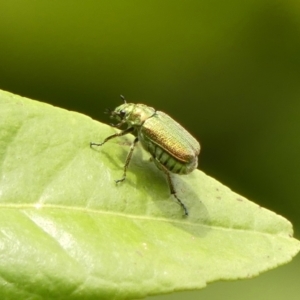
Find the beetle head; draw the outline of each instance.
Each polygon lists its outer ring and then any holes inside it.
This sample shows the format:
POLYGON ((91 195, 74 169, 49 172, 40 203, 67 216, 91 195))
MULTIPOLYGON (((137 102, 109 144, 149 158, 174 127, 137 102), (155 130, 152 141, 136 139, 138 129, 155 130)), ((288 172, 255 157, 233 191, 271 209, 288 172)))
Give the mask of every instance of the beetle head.
POLYGON ((130 117, 130 115, 134 108, 135 104, 131 103, 125 103, 121 105, 112 110, 109 111, 110 117, 118 121, 118 123, 116 124, 110 124, 114 127, 120 127, 124 124, 127 123, 129 123, 128 120, 130 117))

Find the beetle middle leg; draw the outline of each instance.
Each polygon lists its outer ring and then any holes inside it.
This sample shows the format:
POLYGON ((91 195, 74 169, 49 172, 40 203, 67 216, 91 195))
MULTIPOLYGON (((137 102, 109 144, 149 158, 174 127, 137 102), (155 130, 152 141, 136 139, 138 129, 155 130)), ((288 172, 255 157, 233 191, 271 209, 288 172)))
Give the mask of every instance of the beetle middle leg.
POLYGON ((170 193, 174 196, 182 208, 185 216, 188 216, 188 211, 186 207, 182 201, 177 197, 177 194, 174 187, 171 176, 167 168, 163 165, 154 157, 153 156, 154 161, 158 168, 164 172, 167 178, 167 181, 170 189, 170 193))
POLYGON ((123 177, 121 179, 117 180, 114 181, 117 183, 124 181, 126 178, 126 173, 127 169, 132 157, 133 152, 138 141, 139 141, 138 137, 136 137, 133 142, 131 146, 130 150, 128 154, 125 162, 124 169, 123 177))

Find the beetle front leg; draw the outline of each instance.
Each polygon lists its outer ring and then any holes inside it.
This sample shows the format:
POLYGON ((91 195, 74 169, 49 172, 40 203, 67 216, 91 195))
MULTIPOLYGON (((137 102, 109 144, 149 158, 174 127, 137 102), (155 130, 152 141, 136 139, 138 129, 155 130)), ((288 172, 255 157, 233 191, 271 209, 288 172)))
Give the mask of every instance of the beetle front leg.
POLYGON ((159 169, 161 169, 165 174, 166 175, 168 184, 170 189, 170 193, 174 196, 182 208, 185 216, 188 216, 188 211, 186 207, 182 201, 177 197, 177 194, 174 187, 171 176, 167 168, 163 165, 154 157, 154 160, 159 169))
POLYGON ((129 153, 128 153, 124 167, 124 173, 122 178, 118 180, 115 180, 116 184, 117 183, 124 181, 126 178, 126 173, 127 169, 132 157, 133 152, 138 141, 139 141, 138 137, 136 137, 133 142, 130 149, 129 153))
POLYGON ((120 132, 107 137, 107 139, 106 137, 102 143, 100 143, 90 142, 90 147, 94 146, 93 145, 97 146, 101 146, 107 142, 107 141, 116 137, 119 137, 127 134, 132 132, 135 129, 132 127, 128 128, 127 129, 120 132))

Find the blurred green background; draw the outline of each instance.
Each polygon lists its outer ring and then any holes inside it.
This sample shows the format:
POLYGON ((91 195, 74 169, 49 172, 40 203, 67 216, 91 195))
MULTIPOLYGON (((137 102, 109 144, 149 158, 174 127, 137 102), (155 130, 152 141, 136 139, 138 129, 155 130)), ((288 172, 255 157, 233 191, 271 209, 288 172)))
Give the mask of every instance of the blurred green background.
MULTIPOLYGON (((299 181, 300 157, 300 0, 247 0, 243 1, 231 0, 142 1, 134 0, 103 1, 97 0, 78 1, 0 0, 0 88, 21 95, 87 114, 103 122, 110 122, 102 112, 107 108, 113 108, 121 103, 120 94, 125 95, 128 101, 144 103, 166 112, 176 119, 200 140, 202 147, 199 168, 249 199, 286 217, 294 224, 296 237, 300 238, 300 187, 299 181)), ((291 263, 250 280, 215 283, 203 290, 156 297, 152 299, 299 299, 300 255, 291 263)))

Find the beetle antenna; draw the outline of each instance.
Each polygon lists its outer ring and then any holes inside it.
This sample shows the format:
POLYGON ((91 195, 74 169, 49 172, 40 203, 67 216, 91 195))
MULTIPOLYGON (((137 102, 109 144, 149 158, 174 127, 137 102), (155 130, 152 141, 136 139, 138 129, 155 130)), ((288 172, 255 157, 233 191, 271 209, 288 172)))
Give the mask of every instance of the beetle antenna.
POLYGON ((124 96, 122 95, 120 95, 121 99, 124 101, 125 105, 127 102, 124 96))
POLYGON ((105 109, 104 112, 106 114, 111 114, 112 112, 112 110, 110 109, 105 109))

